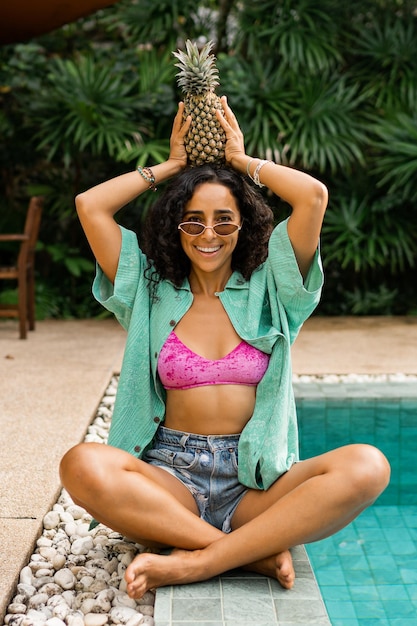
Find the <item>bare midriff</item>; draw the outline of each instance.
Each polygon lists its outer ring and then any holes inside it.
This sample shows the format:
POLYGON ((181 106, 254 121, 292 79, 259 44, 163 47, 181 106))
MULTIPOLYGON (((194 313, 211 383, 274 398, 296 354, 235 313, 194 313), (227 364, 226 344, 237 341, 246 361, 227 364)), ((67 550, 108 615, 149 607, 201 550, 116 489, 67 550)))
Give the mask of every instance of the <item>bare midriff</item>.
POLYGON ((256 387, 244 385, 226 385, 211 385, 182 390, 177 389, 167 391, 166 415, 164 425, 169 428, 182 431, 205 435, 239 434, 253 414, 255 403, 256 387))

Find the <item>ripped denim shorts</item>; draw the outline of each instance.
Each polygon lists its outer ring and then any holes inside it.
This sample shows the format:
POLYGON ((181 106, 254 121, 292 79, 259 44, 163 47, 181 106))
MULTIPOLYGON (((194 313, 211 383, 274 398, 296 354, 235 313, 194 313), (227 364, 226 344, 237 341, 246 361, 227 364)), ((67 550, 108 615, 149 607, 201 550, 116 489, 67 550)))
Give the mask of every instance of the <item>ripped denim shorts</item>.
POLYGON ((231 532, 231 519, 239 503, 249 488, 238 482, 238 449, 239 435, 198 435, 170 429, 159 425, 152 448, 146 453, 143 460, 153 465, 163 468, 177 478, 189 489, 195 500, 202 519, 226 533, 231 532))

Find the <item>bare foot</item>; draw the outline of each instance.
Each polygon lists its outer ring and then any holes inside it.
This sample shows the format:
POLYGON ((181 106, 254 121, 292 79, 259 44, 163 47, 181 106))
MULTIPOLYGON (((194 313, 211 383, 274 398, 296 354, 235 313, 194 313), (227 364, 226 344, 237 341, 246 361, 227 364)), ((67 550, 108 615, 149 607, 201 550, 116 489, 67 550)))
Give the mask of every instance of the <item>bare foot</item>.
POLYGON ((141 598, 148 590, 162 586, 174 584, 184 584, 194 582, 208 578, 210 574, 205 574, 197 564, 200 550, 192 551, 181 550, 175 549, 168 556, 164 556, 150 553, 143 553, 135 557, 126 569, 125 576, 127 584, 127 591, 129 596, 136 599, 141 598))
POLYGON ((276 578, 283 588, 290 589, 293 587, 295 579, 295 573, 291 554, 289 550, 287 550, 275 556, 269 557, 248 565, 243 568, 247 570, 256 572, 273 578, 276 578))

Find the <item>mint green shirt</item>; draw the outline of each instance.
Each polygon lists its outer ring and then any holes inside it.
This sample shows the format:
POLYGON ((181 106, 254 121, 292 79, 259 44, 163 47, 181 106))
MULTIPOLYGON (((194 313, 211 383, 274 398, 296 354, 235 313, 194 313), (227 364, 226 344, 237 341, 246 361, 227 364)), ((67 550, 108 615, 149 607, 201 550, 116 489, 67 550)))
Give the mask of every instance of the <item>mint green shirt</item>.
MULTIPOLYGON (((239 443, 239 481, 250 488, 267 489, 298 459, 298 437, 296 411, 293 391, 290 347, 302 325, 318 304, 323 282, 323 273, 318 250, 304 284, 288 235, 286 219, 275 228, 270 238, 268 258, 252 275, 249 281, 244 280, 240 273, 234 271, 223 292, 217 293, 238 335, 251 345, 271 355, 268 369, 257 387, 254 413, 242 432, 239 443)), ((191 306, 193 299, 188 280, 178 289, 167 279, 160 282, 153 298, 150 293, 148 281, 143 274, 148 260, 139 247, 135 233, 122 227, 122 246, 114 287, 98 266, 92 293, 100 303, 115 315, 128 334, 109 437, 109 444, 123 449, 140 458, 151 444, 158 426, 164 420, 166 393, 157 374, 158 355, 169 334, 191 306)))

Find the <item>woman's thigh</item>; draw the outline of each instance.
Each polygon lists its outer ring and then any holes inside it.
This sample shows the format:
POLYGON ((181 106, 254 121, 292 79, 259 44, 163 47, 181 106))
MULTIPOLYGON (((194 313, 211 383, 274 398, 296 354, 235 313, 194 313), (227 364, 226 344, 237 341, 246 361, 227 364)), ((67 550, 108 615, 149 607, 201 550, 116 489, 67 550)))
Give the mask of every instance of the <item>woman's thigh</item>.
MULTIPOLYGON (((198 515, 198 508, 190 491, 174 476, 164 469, 151 465, 120 449, 107 445, 92 443, 81 443, 68 451, 61 462, 60 471, 62 482, 73 498, 79 499, 85 502, 86 494, 93 490, 96 499, 100 492, 110 492, 115 499, 122 495, 125 478, 132 472, 137 475, 137 488, 140 493, 141 477, 152 481, 174 496, 180 503, 194 513, 198 515)), ((129 481, 130 488, 132 483, 129 481)))
POLYGON ((333 472, 336 480, 338 493, 345 488, 346 494, 356 494, 365 501, 377 496, 386 486, 389 479, 389 466, 385 458, 379 450, 366 444, 351 444, 296 463, 267 490, 251 490, 245 495, 237 508, 232 521, 232 529, 238 528, 263 512, 284 496, 312 478, 333 472))

